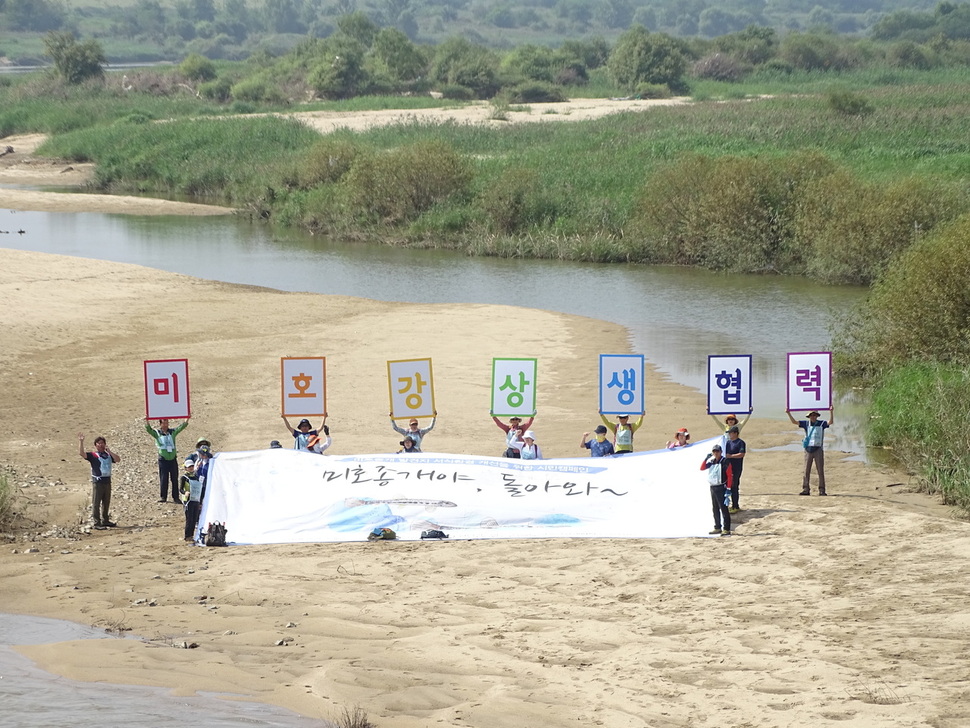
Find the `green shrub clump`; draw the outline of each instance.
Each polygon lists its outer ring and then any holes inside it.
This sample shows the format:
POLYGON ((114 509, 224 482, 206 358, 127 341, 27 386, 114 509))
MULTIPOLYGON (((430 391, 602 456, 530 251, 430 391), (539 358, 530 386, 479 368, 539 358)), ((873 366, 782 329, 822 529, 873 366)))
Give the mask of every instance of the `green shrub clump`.
POLYGON ((963 365, 914 363, 898 367, 885 375, 874 390, 870 411, 872 416, 868 439, 871 445, 889 447, 903 465, 918 476, 923 490, 940 495, 944 503, 959 507, 965 512, 970 512, 970 391, 970 373, 963 365))
POLYGON ((352 207, 367 220, 384 224, 398 224, 414 220, 418 215, 450 197, 464 195, 472 178, 472 170, 468 161, 446 142, 424 141, 384 152, 371 154, 358 159, 347 174, 345 181, 352 207))
POLYGON ((214 63, 200 54, 194 53, 186 57, 179 67, 180 73, 187 78, 194 81, 206 82, 211 81, 217 77, 217 73, 214 63))

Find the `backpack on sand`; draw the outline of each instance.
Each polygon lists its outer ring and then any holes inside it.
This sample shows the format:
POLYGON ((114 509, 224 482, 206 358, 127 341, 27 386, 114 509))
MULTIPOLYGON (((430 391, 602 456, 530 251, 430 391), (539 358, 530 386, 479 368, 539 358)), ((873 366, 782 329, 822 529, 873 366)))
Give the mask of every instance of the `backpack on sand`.
POLYGON ((227 546, 226 537, 227 530, 224 523, 214 522, 208 524, 207 531, 204 540, 205 546, 219 546, 223 547, 227 546))

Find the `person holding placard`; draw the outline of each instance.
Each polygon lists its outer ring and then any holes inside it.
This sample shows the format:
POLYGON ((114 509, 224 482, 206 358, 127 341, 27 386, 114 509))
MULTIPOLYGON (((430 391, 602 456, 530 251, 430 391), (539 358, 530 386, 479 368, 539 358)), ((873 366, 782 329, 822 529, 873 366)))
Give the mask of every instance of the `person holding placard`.
POLYGON ((166 502, 169 490, 171 490, 172 502, 179 503, 179 497, 177 492, 179 480, 178 465, 175 437, 188 426, 188 418, 173 430, 169 428, 169 419, 158 419, 158 428, 153 428, 149 422, 145 422, 145 429, 153 438, 158 451, 158 471, 160 487, 159 503, 166 502))
POLYGON ((84 433, 78 433, 80 456, 90 464, 92 484, 92 513, 95 529, 100 531, 117 525, 109 520, 109 510, 111 495, 111 484, 112 466, 120 461, 121 457, 109 449, 103 436, 96 437, 94 441, 95 451, 86 452, 84 448, 84 433))
POLYGON ((506 449, 503 456, 507 458, 520 458, 520 450, 513 446, 514 441, 521 441, 517 434, 518 431, 525 431, 530 429, 534 421, 535 413, 523 424, 521 417, 516 415, 509 418, 509 426, 503 423, 490 411, 494 423, 502 430, 506 433, 506 449))
POLYGON ((612 456, 614 453, 614 446, 612 442, 607 439, 608 428, 604 425, 600 425, 595 428, 595 435, 594 439, 589 439, 590 432, 584 433, 581 440, 581 447, 590 450, 591 457, 599 457, 612 456))
POLYGON ((736 426, 740 432, 748 421, 753 411, 753 406, 744 418, 740 422, 735 414, 728 414, 723 422, 718 419, 716 415, 711 415, 712 418, 717 424, 723 433, 726 439, 729 429, 736 426))
POLYGON ((408 429, 406 430, 398 426, 395 421, 391 412, 389 415, 391 419, 392 428, 398 433, 410 437, 414 445, 414 451, 419 453, 422 452, 421 446, 423 438, 435 427, 437 413, 435 409, 431 423, 427 428, 420 428, 418 420, 414 418, 410 418, 408 429))
POLYGON ((616 423, 609 421, 605 415, 601 413, 601 418, 604 424, 614 436, 614 454, 619 455, 633 452, 633 437, 635 432, 639 429, 643 422, 643 416, 642 413, 635 423, 629 423, 629 414, 621 414, 617 416, 618 422, 616 423))
POLYGON ((792 416, 791 411, 786 412, 792 424, 807 432, 802 442, 805 453, 805 464, 802 490, 799 495, 807 496, 811 494, 810 487, 810 479, 813 462, 818 476, 818 495, 823 496, 827 495, 824 471, 824 450, 823 446, 824 430, 834 423, 834 409, 828 421, 820 419, 820 412, 812 410, 807 416, 807 420, 795 420, 792 416))
MULTIPOLYGON (((291 426, 286 416, 281 415, 285 425, 290 432, 294 439, 294 449, 299 450, 307 450, 309 441, 313 437, 319 435, 318 430, 312 428, 310 421, 307 418, 301 419, 296 428, 291 426)), ((329 429, 326 424, 327 415, 325 415, 321 426, 325 434, 329 436, 329 429)))

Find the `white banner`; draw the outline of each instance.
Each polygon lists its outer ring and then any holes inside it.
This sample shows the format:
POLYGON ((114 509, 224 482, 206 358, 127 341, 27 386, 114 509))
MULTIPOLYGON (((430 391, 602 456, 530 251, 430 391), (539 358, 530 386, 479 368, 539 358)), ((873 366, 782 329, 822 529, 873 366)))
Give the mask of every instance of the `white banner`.
POLYGON ((494 416, 501 417, 521 416, 528 417, 536 412, 536 384, 537 362, 536 358, 493 358, 491 409, 494 416))
POLYGON ((712 415, 744 413, 749 412, 752 406, 752 355, 717 356, 713 355, 708 357, 708 413, 712 415))
POLYGON ((672 538, 706 536, 713 525, 709 484, 699 466, 717 438, 684 448, 612 457, 532 461, 440 454, 329 457, 282 449, 219 453, 211 465, 199 528, 213 521, 225 522, 231 544, 364 541, 373 528, 392 528, 401 540, 417 540, 424 529, 444 530, 452 539, 582 537, 672 538))
POLYGON ((813 352, 809 353, 788 353, 787 387, 788 411, 810 411, 815 410, 824 411, 832 409, 832 356, 830 352, 813 352))
POLYGON ((326 414, 326 357, 300 358, 283 357, 281 361, 281 369, 282 415, 288 417, 299 417, 322 416, 326 414))
POLYGON ((619 415, 623 414, 639 416, 645 412, 645 396, 644 355, 617 355, 601 354, 599 380, 600 413, 607 415, 619 415))
POLYGON ((422 359, 387 361, 391 416, 396 419, 433 416, 435 411, 432 367, 431 358, 422 359))
POLYGON ((187 359, 175 360, 144 360, 144 379, 145 385, 146 419, 182 419, 191 417, 187 359))

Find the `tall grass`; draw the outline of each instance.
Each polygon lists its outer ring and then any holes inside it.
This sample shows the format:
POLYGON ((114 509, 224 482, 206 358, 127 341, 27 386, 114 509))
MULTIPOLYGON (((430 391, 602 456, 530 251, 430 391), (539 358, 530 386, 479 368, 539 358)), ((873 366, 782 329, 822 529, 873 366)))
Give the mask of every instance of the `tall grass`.
POLYGON ((7 474, 0 474, 0 531, 5 531, 11 524, 14 506, 14 489, 7 474))
POLYGON ((922 363, 915 363, 898 367, 885 375, 874 391, 871 410, 870 444, 890 447, 901 462, 917 476, 924 491, 941 495, 944 503, 959 507, 965 512, 970 512, 970 390, 970 372, 962 366, 922 363))

